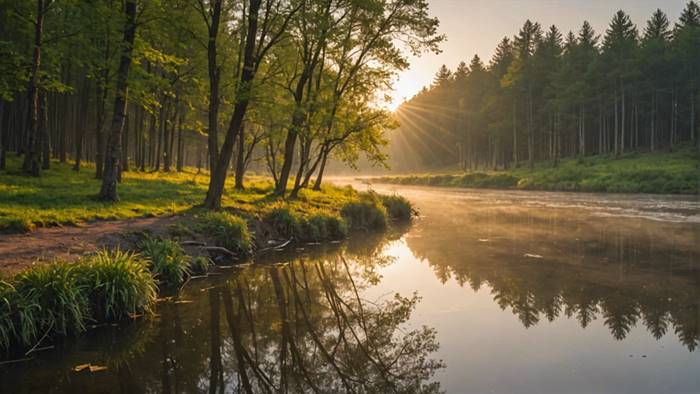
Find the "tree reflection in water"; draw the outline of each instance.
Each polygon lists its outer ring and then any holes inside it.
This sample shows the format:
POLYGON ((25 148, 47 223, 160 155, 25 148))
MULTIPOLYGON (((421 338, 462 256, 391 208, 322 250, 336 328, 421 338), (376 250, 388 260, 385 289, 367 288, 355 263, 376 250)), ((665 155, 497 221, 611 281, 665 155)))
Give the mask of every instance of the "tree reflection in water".
POLYGON ((553 210, 470 206, 462 209, 458 216, 446 207, 421 223, 406 239, 406 245, 415 256, 428 264, 441 283, 453 278, 460 286, 469 286, 475 291, 486 286, 501 309, 512 311, 526 328, 536 325, 543 319, 552 321, 561 316, 576 318, 583 329, 596 319, 600 318, 616 340, 623 340, 637 324, 643 324, 656 340, 672 332, 689 351, 695 351, 700 343, 700 250, 694 225, 626 219, 591 219, 572 210, 563 214, 553 210), (445 230, 456 227, 461 231, 453 233, 445 230), (524 253, 533 253, 538 255, 530 258, 524 253))

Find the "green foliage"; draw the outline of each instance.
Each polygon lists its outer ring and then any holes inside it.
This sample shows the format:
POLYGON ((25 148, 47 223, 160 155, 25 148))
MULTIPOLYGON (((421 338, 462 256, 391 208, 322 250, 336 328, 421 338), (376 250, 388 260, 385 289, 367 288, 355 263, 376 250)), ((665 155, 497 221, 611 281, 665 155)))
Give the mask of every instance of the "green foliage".
POLYGON ((343 219, 333 214, 322 212, 317 212, 305 217, 303 215, 294 213, 289 207, 277 207, 268 212, 262 219, 265 224, 270 226, 275 237, 279 237, 287 239, 292 238, 301 242, 316 242, 330 240, 338 240, 346 237, 347 233, 347 225, 343 219))
POLYGON ((389 196, 381 196, 382 203, 386 209, 388 215, 391 220, 400 221, 408 221, 411 219, 413 212, 413 208, 410 202, 405 197, 398 195, 393 195, 389 196))
POLYGON ((148 237, 139 243, 138 247, 142 255, 148 262, 153 275, 162 283, 166 285, 177 285, 183 282, 190 274, 190 257, 185 254, 181 246, 175 241, 170 239, 152 238, 148 237))
POLYGON ((245 219, 226 212, 208 212, 199 219, 198 231, 207 237, 213 239, 217 246, 223 247, 242 257, 248 257, 252 252, 252 238, 245 219))
POLYGON ((111 251, 102 251, 84 260, 77 265, 78 283, 84 288, 90 307, 91 316, 98 321, 118 320, 134 314, 143 313, 151 313, 157 294, 157 288, 153 274, 149 271, 147 262, 136 254, 119 250, 111 251))
POLYGON ((198 256, 193 259, 190 265, 190 269, 192 274, 197 275, 204 275, 208 273, 209 269, 213 262, 207 257, 203 256, 198 256))
POLYGON ((380 181, 390 183, 460 187, 511 189, 597 192, 657 193, 662 194, 697 194, 700 183, 700 176, 697 169, 697 155, 690 147, 673 153, 645 154, 631 153, 620 159, 615 159, 609 155, 575 158, 564 160, 556 168, 547 162, 539 164, 533 171, 522 169, 503 172, 431 175, 392 177, 382 177, 380 181))
POLYGON ((73 264, 58 262, 46 265, 38 265, 18 273, 7 281, 0 280, 0 350, 18 346, 33 346, 44 336, 77 334, 85 330, 87 323, 93 321, 100 322, 117 320, 139 313, 151 313, 156 302, 157 288, 154 277, 148 269, 147 263, 135 254, 117 250, 112 252, 102 251, 73 264))
POLYGON ((30 306, 35 305, 39 306, 39 310, 32 313, 32 318, 35 329, 29 329, 27 338, 46 332, 54 332, 64 335, 78 333, 85 330, 85 322, 89 315, 89 308, 83 287, 77 280, 75 273, 76 267, 66 263, 56 263, 47 265, 40 265, 28 270, 18 273, 13 280, 13 284, 17 292, 17 296, 22 299, 21 304, 30 306))
POLYGON ((371 192, 366 193, 361 193, 358 201, 346 203, 341 210, 341 215, 347 222, 350 230, 380 230, 386 228, 387 222, 387 212, 378 194, 371 192))

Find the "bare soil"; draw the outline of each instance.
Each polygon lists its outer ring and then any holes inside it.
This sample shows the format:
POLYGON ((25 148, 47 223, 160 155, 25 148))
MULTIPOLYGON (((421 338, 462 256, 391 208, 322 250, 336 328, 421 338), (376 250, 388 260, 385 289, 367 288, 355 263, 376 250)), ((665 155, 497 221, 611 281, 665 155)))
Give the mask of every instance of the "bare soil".
POLYGON ((128 242, 127 233, 148 230, 157 235, 166 234, 171 225, 181 218, 177 216, 142 218, 110 221, 97 221, 83 224, 79 226, 42 228, 26 234, 0 234, 0 275, 15 272, 36 264, 49 263, 56 260, 69 261, 74 261, 82 256, 104 248, 115 248, 124 245, 128 242))

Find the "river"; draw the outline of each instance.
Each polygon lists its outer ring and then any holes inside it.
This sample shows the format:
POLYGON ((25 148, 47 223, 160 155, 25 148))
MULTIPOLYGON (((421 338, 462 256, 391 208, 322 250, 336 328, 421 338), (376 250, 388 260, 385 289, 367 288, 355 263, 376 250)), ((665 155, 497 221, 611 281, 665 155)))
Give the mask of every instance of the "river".
POLYGON ((700 204, 697 197, 499 191, 372 185, 376 191, 402 194, 413 202, 421 215, 410 226, 329 245, 299 245, 293 250, 260 256, 254 264, 217 270, 210 278, 189 281, 178 299, 162 300, 155 319, 93 328, 80 338, 70 339, 28 361, 0 367, 0 393, 47 392, 313 392, 586 393, 696 393, 700 391, 700 204), (98 372, 72 372, 74 366, 89 363, 108 368, 98 372))

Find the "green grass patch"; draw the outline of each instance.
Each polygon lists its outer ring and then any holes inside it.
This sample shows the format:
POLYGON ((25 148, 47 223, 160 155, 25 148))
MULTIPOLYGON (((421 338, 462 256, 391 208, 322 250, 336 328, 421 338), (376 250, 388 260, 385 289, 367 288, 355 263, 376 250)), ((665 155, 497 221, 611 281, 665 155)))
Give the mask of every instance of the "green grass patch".
POLYGON ((387 225, 387 211, 382 202, 381 198, 378 194, 371 192, 361 194, 359 200, 347 203, 342 207, 341 212, 342 217, 347 221, 349 229, 354 230, 362 230, 367 231, 384 229, 387 225))
POLYGON ((394 221, 405 222, 410 220, 414 212, 414 210, 410 202, 402 196, 398 195, 384 195, 380 197, 389 218, 394 221))
POLYGON ((180 244, 173 240, 169 239, 155 238, 147 237, 138 244, 138 248, 141 254, 147 261, 152 272, 156 279, 166 286, 177 285, 182 283, 190 274, 190 264, 191 260, 190 256, 186 255, 180 244))
POLYGON ((678 194, 698 194, 700 186, 700 161, 694 147, 686 146, 672 153, 647 153, 643 154, 632 152, 620 158, 604 155, 565 159, 556 166, 551 162, 539 162, 532 171, 526 167, 505 171, 477 172, 446 174, 432 174, 386 177, 379 178, 379 182, 403 184, 455 187, 534 190, 595 192, 678 194))
POLYGON ((35 345, 45 338, 50 338, 56 335, 73 335, 85 331, 87 323, 119 320, 135 314, 151 313, 156 300, 157 288, 154 277, 149 270, 146 262, 135 254, 116 250, 112 252, 103 251, 72 264, 57 262, 52 264, 35 266, 19 273, 7 280, 0 280, 0 350, 8 350, 14 347, 24 348, 35 345))
POLYGON ((348 228, 344 219, 333 213, 321 211, 317 211, 309 215, 305 215, 295 212, 287 206, 280 206, 272 209, 263 216, 262 221, 271 228, 273 238, 282 239, 293 239, 300 242, 317 242, 344 239, 347 235, 348 228))
POLYGON ((252 255, 252 237, 249 231, 246 220, 238 216, 225 212, 207 212, 199 218, 199 222, 197 226, 197 231, 214 241, 217 246, 223 247, 242 257, 246 257, 252 255))
POLYGON ((77 266, 78 283, 84 288, 90 308, 91 316, 98 321, 104 321, 117 320, 140 313, 153 313, 152 307, 157 296, 157 287, 153 275, 150 271, 145 260, 135 253, 116 250, 111 252, 102 251, 81 262, 77 266))

